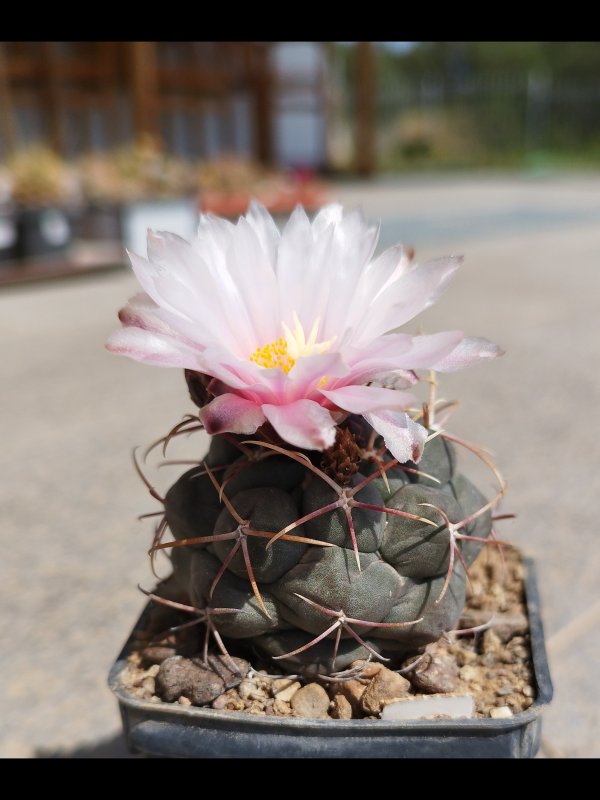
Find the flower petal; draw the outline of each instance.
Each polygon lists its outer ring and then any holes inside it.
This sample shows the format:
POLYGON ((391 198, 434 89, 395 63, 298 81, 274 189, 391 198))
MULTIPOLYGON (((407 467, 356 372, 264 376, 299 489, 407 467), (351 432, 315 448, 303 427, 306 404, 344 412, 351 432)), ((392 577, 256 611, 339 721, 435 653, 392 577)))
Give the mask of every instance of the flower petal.
POLYGON ((141 362, 164 367, 181 367, 201 371, 201 352, 172 337, 134 327, 127 327, 116 331, 109 338, 106 343, 106 348, 111 352, 127 356, 141 362))
POLYGON ((297 206, 284 227, 278 252, 277 275, 281 320, 293 329, 295 311, 306 332, 310 331, 315 320, 322 315, 323 306, 329 297, 329 288, 332 278, 328 267, 330 250, 335 229, 333 224, 326 225, 316 233, 302 207, 297 206))
POLYGON ((278 285, 269 254, 262 249, 260 241, 255 229, 245 217, 241 217, 235 228, 227 256, 227 267, 243 301, 255 338, 248 342, 246 355, 250 355, 257 347, 274 340, 281 334, 281 318, 278 299, 278 285))
POLYGON ((277 250, 281 237, 278 229, 272 217, 263 205, 255 200, 252 200, 245 218, 253 229, 260 243, 262 250, 267 256, 271 269, 275 270, 277 255, 277 250))
POLYGON ((320 311, 322 322, 321 332, 324 339, 338 337, 347 327, 353 299, 357 294, 364 279, 366 269, 376 246, 379 235, 379 225, 369 226, 362 212, 358 209, 344 216, 335 227, 327 269, 329 277, 329 296, 325 299, 319 290, 319 298, 325 304, 320 311))
POLYGON ((215 345, 209 347, 203 352, 201 357, 202 371, 221 381, 232 389, 239 390, 242 395, 260 402, 275 402, 280 394, 279 384, 284 376, 280 370, 270 370, 260 368, 251 361, 236 358, 225 348, 215 345))
POLYGON ((159 333, 183 342, 191 347, 200 351, 205 350, 205 345, 194 340, 199 331, 193 325, 161 308, 145 293, 139 293, 129 299, 128 303, 118 312, 119 319, 124 327, 134 327, 155 333, 159 333))
POLYGON ((446 288, 460 264, 460 259, 451 257, 434 261, 415 267, 404 273, 382 293, 373 302, 361 326, 357 329, 356 340, 365 343, 406 323, 434 302, 446 288))
POLYGON ((412 461, 416 463, 420 460, 428 434, 427 429, 415 422, 406 414, 394 411, 383 410, 381 411, 363 414, 366 420, 384 439, 385 445, 392 455, 401 463, 412 461))
POLYGON ((218 331, 221 339, 226 341, 229 347, 235 347, 235 341, 228 336, 232 315, 228 316, 222 311, 217 293, 200 259, 196 257, 196 272, 195 283, 189 277, 189 272, 181 263, 186 257, 195 258, 189 244, 185 252, 185 242, 178 237, 169 237, 149 232, 148 240, 150 252, 158 257, 162 245, 165 251, 160 261, 154 262, 128 252, 129 257, 135 274, 142 287, 155 303, 168 312, 175 319, 181 319, 184 326, 193 325, 197 332, 196 340, 207 342, 214 340, 218 331))
POLYGON ((217 397, 199 411, 200 418, 203 423, 208 434, 213 435, 226 432, 245 434, 250 434, 255 432, 259 426, 265 422, 265 417, 258 404, 232 393, 227 393, 217 397))
POLYGON ((347 314, 347 326, 356 328, 368 313, 369 308, 376 298, 387 286, 395 281, 411 267, 411 262, 404 247, 400 244, 389 248, 368 264, 354 293, 347 314))
POLYGON ((284 441, 300 448, 322 450, 328 448, 334 443, 336 427, 333 419, 328 411, 317 403, 307 399, 302 399, 286 405, 279 405, 263 404, 262 409, 267 419, 284 441))
POLYGON ((370 345, 346 356, 351 369, 347 383, 363 383, 380 373, 387 370, 402 369, 407 370, 428 369, 452 352, 463 338, 462 331, 447 331, 435 334, 420 336, 411 336, 404 334, 389 334, 379 338, 370 345))
POLYGON ((343 383, 350 370, 337 351, 300 358, 289 373, 283 387, 284 399, 291 402, 299 399, 306 398, 312 399, 320 403, 319 385, 335 384, 339 378, 343 383))
POLYGON ((329 226, 338 224, 341 220, 343 216, 343 206, 337 202, 332 202, 322 207, 315 216, 312 223, 313 232, 317 235, 322 234, 329 226))
POLYGON ((455 371, 463 368, 477 361, 484 359, 492 359, 503 355, 504 351, 497 345, 484 338, 476 337, 464 337, 460 343, 447 355, 435 363, 431 368, 438 371, 447 372, 455 371))
POLYGON ((350 385, 332 390, 321 389, 320 393, 337 406, 354 414, 361 414, 379 409, 405 409, 416 402, 416 397, 410 393, 386 388, 355 385, 350 385))

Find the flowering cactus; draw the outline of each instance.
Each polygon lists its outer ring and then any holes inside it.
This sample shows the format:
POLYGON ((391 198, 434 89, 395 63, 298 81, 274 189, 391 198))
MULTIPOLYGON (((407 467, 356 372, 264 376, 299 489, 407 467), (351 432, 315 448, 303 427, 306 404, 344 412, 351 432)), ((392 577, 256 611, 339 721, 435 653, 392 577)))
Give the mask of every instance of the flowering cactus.
POLYGON ((367 224, 359 210, 345 215, 338 204, 323 207, 311 223, 302 208, 297 208, 281 234, 265 209, 255 203, 237 225, 212 216, 202 216, 197 237, 191 244, 172 234, 148 232, 148 259, 130 253, 132 267, 143 289, 118 313, 123 327, 109 338, 108 349, 154 365, 184 368, 190 394, 200 411, 175 427, 162 441, 203 427, 213 438, 207 455, 181 477, 161 499, 164 510, 150 551, 170 550, 175 583, 187 609, 212 632, 225 653, 225 639, 250 639, 257 650, 292 669, 338 669, 367 654, 382 660, 411 653, 456 626, 464 604, 468 566, 492 532, 491 510, 504 491, 504 482, 482 452, 448 434, 435 419, 444 409, 432 392, 421 412, 409 388, 420 381, 419 370, 448 372, 501 353, 497 346, 454 330, 420 337, 394 331, 437 299, 460 264, 456 257, 417 265, 400 244, 373 258, 379 230, 367 224), (456 469, 454 443, 464 444, 492 467, 500 482, 498 494, 489 502, 456 469))

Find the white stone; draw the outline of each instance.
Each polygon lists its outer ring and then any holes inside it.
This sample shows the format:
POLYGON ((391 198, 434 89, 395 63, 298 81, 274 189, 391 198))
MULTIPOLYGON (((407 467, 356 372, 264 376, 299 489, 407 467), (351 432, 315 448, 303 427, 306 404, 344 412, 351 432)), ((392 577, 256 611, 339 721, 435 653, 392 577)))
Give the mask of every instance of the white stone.
POLYGON ((394 720, 429 719, 441 717, 454 719, 459 718, 472 718, 474 711, 474 703, 472 695, 468 694, 461 695, 457 694, 434 694, 430 695, 416 696, 410 695, 385 705, 381 714, 381 719, 394 720))
POLYGON ((491 709, 490 713, 490 717, 496 719, 503 719, 512 718, 513 714, 512 710, 507 706, 502 706, 491 709))
POLYGON ((286 702, 289 702, 296 693, 301 687, 301 683, 296 681, 276 694, 276 699, 286 702))

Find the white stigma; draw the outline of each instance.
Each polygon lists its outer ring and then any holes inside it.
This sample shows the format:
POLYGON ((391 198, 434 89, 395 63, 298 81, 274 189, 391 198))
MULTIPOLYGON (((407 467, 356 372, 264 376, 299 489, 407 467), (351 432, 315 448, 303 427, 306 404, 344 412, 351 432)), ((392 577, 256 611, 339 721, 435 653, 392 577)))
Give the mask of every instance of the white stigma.
POLYGON ((304 329, 298 317, 295 310, 293 316, 294 327, 293 332, 285 322, 281 322, 287 346, 287 353, 292 359, 297 360, 298 358, 327 352, 337 337, 335 336, 328 340, 323 342, 317 342, 320 323, 320 317, 316 318, 310 331, 308 338, 305 337, 304 329))

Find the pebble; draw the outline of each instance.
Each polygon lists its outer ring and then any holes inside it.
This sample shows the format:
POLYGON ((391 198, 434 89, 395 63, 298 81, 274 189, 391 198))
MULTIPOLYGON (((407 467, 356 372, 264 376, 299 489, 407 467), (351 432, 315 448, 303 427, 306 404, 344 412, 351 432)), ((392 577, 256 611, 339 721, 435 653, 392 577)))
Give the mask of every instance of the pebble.
POLYGON ((274 702, 272 707, 276 715, 283 716, 288 716, 292 714, 291 705, 287 702, 284 701, 279 698, 275 698, 274 702))
MULTIPOLYGON (((160 664, 169 657, 176 655, 183 655, 187 657, 191 657, 197 652, 198 646, 198 634, 197 629, 182 630, 166 636, 162 639, 154 644, 150 644, 141 650, 141 665, 145 667, 154 664, 160 664)), ((158 630, 162 630, 169 625, 172 621, 169 616, 170 612, 166 611, 167 615, 159 624, 158 630)))
POLYGON ((183 656, 172 656, 164 661, 161 665, 156 680, 157 689, 165 702, 174 702, 183 694, 196 705, 202 705, 208 703, 224 691, 224 681, 211 670, 204 669, 183 656))
POLYGON ((308 718, 326 719, 330 701, 328 694, 320 684, 315 683, 311 683, 297 690, 291 700, 291 705, 292 709, 297 716, 308 718))
POLYGON ((495 694, 500 697, 505 696, 512 694, 514 690, 512 686, 504 686, 497 689, 496 690, 495 694))
MULTIPOLYGON (((526 615, 517 611, 513 611, 508 613, 496 612, 494 614, 492 631, 496 634, 501 641, 505 643, 528 630, 528 621, 526 615)), ((460 621, 460 627, 463 628, 475 627, 488 622, 493 612, 485 610, 476 611, 470 609, 464 613, 460 621)))
POLYGON ((272 681, 271 687, 273 695, 274 696, 278 695, 279 693, 293 684, 294 684, 294 680, 289 678, 280 678, 272 681))
POLYGON ((496 719, 501 719, 512 718, 513 714, 512 710, 507 706, 499 706, 490 710, 490 717, 496 719))
POLYGON ((533 689, 531 686, 527 685, 522 688, 522 694, 527 697, 533 697, 534 693, 533 689))
POLYGON ((352 719, 353 714, 351 705, 345 696, 337 693, 334 697, 332 702, 331 715, 334 719, 345 720, 352 719))
MULTIPOLYGON (((229 689, 239 685, 242 680, 248 673, 250 669, 250 663, 244 659, 236 657, 228 658, 220 653, 219 655, 209 655, 208 660, 209 664, 212 669, 223 681, 225 688, 229 689)), ((191 659, 201 667, 206 667, 202 662, 191 659)))
POLYGON ((296 681, 292 683, 285 687, 276 693, 276 699, 286 702, 290 702, 295 695, 301 688, 300 682, 296 681))
POLYGON ((251 692, 250 691, 249 698, 251 700, 262 701, 264 705, 264 701, 268 699, 269 695, 267 691, 259 686, 251 692))
POLYGON ((140 687, 151 695, 155 694, 155 679, 147 675, 141 682, 140 687))
POLYGON ((369 680, 384 668, 384 665, 380 662, 373 661, 369 662, 365 660, 357 660, 351 663, 351 669, 360 669, 360 673, 357 677, 357 680, 369 680))
POLYGON ((183 706, 191 706, 192 704, 190 700, 186 697, 182 695, 178 699, 177 703, 183 706))
POLYGON ((468 682, 475 680, 480 677, 480 671, 475 666, 471 665, 466 665, 461 667, 458 674, 461 680, 468 682))
POLYGON ((154 645, 145 648, 141 653, 141 666, 146 667, 153 665, 159 665, 168 658, 173 657, 176 653, 176 649, 175 645, 154 645))
POLYGON ((485 653, 497 653, 502 650, 502 643, 496 632, 492 629, 484 630, 483 637, 483 649, 485 653))
POLYGON ((461 667, 472 663, 478 660, 478 654, 471 650, 463 649, 457 649, 455 653, 456 663, 461 667))
POLYGON ((233 688, 228 690, 213 700, 210 706, 214 709, 221 710, 225 709, 238 711, 244 709, 245 703, 235 688, 233 688))
POLYGON ((429 694, 453 692, 456 688, 459 671, 455 659, 449 655, 435 654, 431 656, 427 656, 407 676, 414 689, 429 694))
POLYGON ((209 703, 217 696, 222 693, 224 687, 221 679, 211 671, 202 671, 202 674, 197 674, 194 678, 189 695, 189 698, 194 705, 202 706, 209 703))
POLYGON ((516 662, 516 658, 514 654, 509 650, 504 650, 500 655, 500 661, 505 664, 512 664, 516 662))
POLYGON ((243 679, 239 684, 238 688, 238 692, 241 698, 245 700, 250 698, 251 693, 257 689, 256 685, 254 681, 247 679, 243 679))
POLYGON ((410 688, 410 684, 408 680, 400 675, 384 667, 372 678, 372 679, 362 695, 361 702, 361 707, 364 713, 374 715, 380 713, 384 705, 400 698, 407 693, 410 688))
POLYGON ((249 705, 246 705, 245 710, 248 713, 255 715, 265 716, 266 712, 264 704, 259 701, 250 701, 249 705))
POLYGON ((361 699, 366 689, 366 685, 355 679, 336 682, 330 685, 330 690, 333 695, 340 694, 344 696, 350 704, 355 715, 358 716, 361 711, 361 699))

